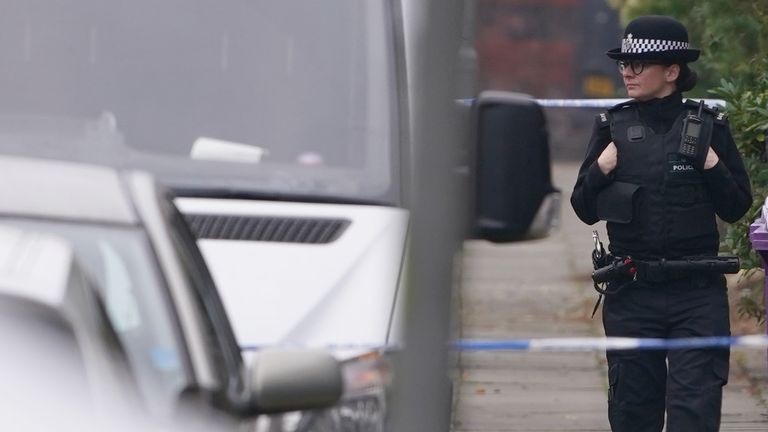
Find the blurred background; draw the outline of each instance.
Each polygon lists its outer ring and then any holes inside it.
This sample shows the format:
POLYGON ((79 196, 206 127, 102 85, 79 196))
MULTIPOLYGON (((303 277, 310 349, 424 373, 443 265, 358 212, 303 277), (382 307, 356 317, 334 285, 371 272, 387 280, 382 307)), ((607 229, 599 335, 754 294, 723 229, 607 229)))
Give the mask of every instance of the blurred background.
MULTIPOLYGON (((604 0, 475 0, 475 38, 474 43, 477 59, 476 85, 478 90, 501 90, 525 93, 540 99, 610 98, 621 97, 623 88, 614 63, 603 53, 617 46, 622 30, 618 11, 604 0)), ((582 157, 591 131, 594 110, 575 109, 546 109, 551 141, 552 157, 559 159, 577 159, 582 157)))

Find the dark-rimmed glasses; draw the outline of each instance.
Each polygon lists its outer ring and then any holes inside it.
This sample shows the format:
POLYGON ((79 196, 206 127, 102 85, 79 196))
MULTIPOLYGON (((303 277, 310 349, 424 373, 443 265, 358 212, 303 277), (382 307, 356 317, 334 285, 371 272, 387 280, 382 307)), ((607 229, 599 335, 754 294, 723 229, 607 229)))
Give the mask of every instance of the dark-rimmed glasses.
POLYGON ((617 60, 616 62, 620 73, 624 73, 624 72, 628 66, 634 74, 638 75, 642 73, 647 65, 660 65, 666 63, 643 60, 617 60))

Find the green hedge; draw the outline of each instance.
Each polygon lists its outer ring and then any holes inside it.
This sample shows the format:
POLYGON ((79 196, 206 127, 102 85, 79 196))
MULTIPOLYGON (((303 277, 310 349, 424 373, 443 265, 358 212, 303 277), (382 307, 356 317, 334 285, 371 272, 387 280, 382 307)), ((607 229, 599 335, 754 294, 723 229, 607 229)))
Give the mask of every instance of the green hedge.
MULTIPOLYGON (((768 165, 766 161, 766 132, 768 128, 768 72, 766 72, 768 61, 763 60, 762 72, 752 83, 746 82, 739 84, 723 79, 720 86, 712 90, 714 94, 726 100, 734 139, 742 155, 752 183, 754 202, 747 215, 738 222, 728 226, 721 248, 725 252, 738 255, 742 261, 742 268, 746 269, 748 274, 762 266, 759 256, 752 250, 749 238, 749 226, 760 215, 762 207, 768 194, 768 165)), ((753 286, 751 291, 740 299, 739 309, 742 314, 755 318, 759 321, 765 321, 766 311, 763 295, 763 284, 753 286)))

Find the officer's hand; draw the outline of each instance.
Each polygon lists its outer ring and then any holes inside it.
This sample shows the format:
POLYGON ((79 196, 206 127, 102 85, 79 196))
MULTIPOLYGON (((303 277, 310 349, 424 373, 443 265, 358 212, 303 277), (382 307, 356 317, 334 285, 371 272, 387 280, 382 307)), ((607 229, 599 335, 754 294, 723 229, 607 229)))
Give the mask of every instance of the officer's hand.
POLYGON ((718 163, 719 159, 718 155, 716 153, 712 148, 713 147, 708 147, 708 151, 704 164, 704 169, 707 170, 712 168, 718 163))
POLYGON ((603 174, 607 175, 614 170, 617 164, 617 149, 614 143, 611 141, 598 158, 597 162, 600 169, 603 174))

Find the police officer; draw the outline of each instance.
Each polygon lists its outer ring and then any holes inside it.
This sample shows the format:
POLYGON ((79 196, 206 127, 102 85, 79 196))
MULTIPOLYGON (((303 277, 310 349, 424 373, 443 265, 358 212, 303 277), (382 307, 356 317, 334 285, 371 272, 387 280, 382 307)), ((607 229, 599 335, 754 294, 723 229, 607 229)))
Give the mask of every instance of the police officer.
MULTIPOLYGON (((715 216, 732 223, 741 218, 752 205, 751 186, 723 113, 683 99, 681 93, 694 88, 696 75, 687 64, 698 59, 700 51, 689 47, 687 30, 680 22, 666 16, 643 16, 627 24, 620 47, 605 53, 616 61, 630 99, 598 115, 570 202, 579 218, 589 225, 605 219, 612 255, 654 262, 693 256, 716 256, 720 245, 715 216), (687 116, 698 116, 701 122, 689 121, 688 134, 697 151, 695 155, 680 148, 687 116)), ((729 349, 686 349, 664 351, 650 350, 609 351, 607 355, 609 371, 608 417, 613 431, 661 431, 666 418, 668 432, 715 431, 719 430, 723 386, 728 382, 729 349)), ((624 287, 604 299, 603 318, 605 332, 608 337, 663 338, 730 336, 728 300, 724 275, 687 272, 639 272, 635 280, 614 281, 608 288, 624 287)))

